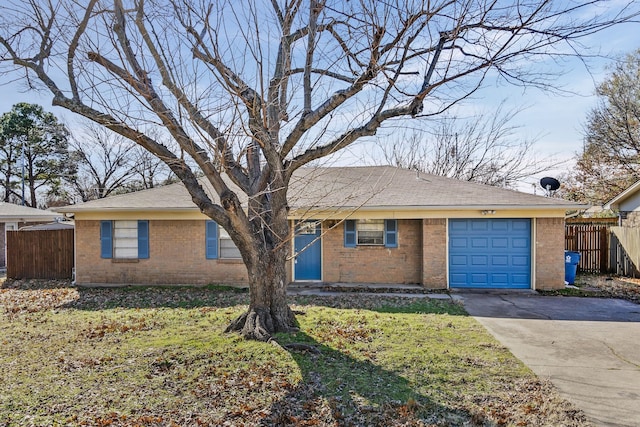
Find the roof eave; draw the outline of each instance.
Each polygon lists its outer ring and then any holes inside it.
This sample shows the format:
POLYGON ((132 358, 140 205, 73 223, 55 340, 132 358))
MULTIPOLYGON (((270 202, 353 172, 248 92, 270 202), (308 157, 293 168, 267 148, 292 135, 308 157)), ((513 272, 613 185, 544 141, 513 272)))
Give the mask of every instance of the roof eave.
POLYGON ((62 208, 56 208, 56 212, 65 213, 75 213, 106 212, 134 212, 138 211, 169 212, 184 212, 195 211, 199 212, 199 209, 195 205, 192 207, 112 207, 92 208, 74 207, 74 205, 70 205, 62 208))
POLYGON ((19 215, 15 216, 4 216, 0 217, 0 222, 33 222, 52 221, 60 217, 60 215, 38 216, 22 216, 19 215))
POLYGON ((488 205, 431 205, 427 206, 423 205, 389 206, 388 205, 368 206, 351 206, 329 207, 316 206, 314 207, 292 207, 292 210, 325 210, 330 209, 342 211, 356 210, 361 211, 380 211, 384 210, 391 211, 414 211, 418 210, 433 211, 442 211, 459 210, 466 211, 489 210, 577 210, 587 209, 592 206, 588 204, 569 204, 547 205, 514 205, 490 204, 488 205))
MULTIPOLYGON (((435 211, 464 210, 462 211, 487 210, 577 210, 587 209, 592 205, 583 204, 535 205, 537 204, 524 205, 486 204, 488 205, 411 205, 399 206, 387 205, 365 206, 332 206, 292 207, 292 210, 324 210, 349 211, 353 210, 366 211, 414 211, 418 210, 435 211)), ((56 208, 56 212, 64 213, 119 212, 151 211, 156 212, 196 212, 200 210, 196 207, 172 207, 168 208, 146 207, 134 207, 128 208, 124 207, 84 208, 74 208, 72 205, 67 207, 56 208)))
POLYGON ((640 188, 640 180, 635 183, 620 193, 609 201, 604 204, 603 207, 605 209, 618 209, 620 203, 626 199, 634 193, 640 188))

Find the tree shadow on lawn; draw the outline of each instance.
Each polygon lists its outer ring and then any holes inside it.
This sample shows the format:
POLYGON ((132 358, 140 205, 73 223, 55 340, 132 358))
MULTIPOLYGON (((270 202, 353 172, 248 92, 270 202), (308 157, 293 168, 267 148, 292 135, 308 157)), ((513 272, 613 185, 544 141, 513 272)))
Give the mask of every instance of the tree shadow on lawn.
POLYGON ((277 343, 289 352, 301 370, 302 383, 271 406, 269 416, 262 421, 261 426, 334 425, 342 426, 447 425, 474 425, 474 417, 466 411, 437 404, 415 390, 407 379, 392 371, 382 368, 363 356, 353 356, 321 343, 303 332, 292 335, 279 335, 276 339, 277 343))
MULTIPOLYGON (((111 287, 91 287, 73 286, 69 280, 15 280, 9 279, 0 285, 5 290, 32 293, 42 291, 44 297, 50 299, 56 292, 65 294, 65 300, 55 305, 55 301, 50 302, 58 307, 85 310, 96 310, 118 308, 200 308, 204 307, 225 308, 249 303, 248 288, 217 285, 195 286, 152 286, 138 285, 111 287), (69 290, 78 294, 70 302, 69 290)), ((447 299, 437 299, 413 297, 380 296, 375 294, 344 293, 344 295, 330 296, 289 295, 288 300, 291 305, 311 305, 342 309, 363 309, 386 313, 427 313, 457 315, 468 315, 461 304, 447 299)), ((30 294, 29 299, 36 298, 30 294)))
POLYGON ((424 297, 388 296, 379 296, 375 294, 369 294, 345 293, 344 295, 332 296, 289 296, 289 303, 296 305, 310 305, 341 309, 357 309, 374 311, 379 313, 430 314, 443 314, 465 316, 469 316, 461 303, 450 299, 436 299, 424 297))
POLYGON ((210 307, 215 308, 224 308, 249 304, 249 295, 247 289, 239 288, 216 286, 188 287, 140 286, 129 286, 114 288, 91 288, 77 287, 78 298, 65 307, 82 310, 96 310, 118 308, 130 309, 161 308, 185 308, 183 309, 210 307))
MULTIPOLYGON (((138 286, 111 288, 77 288, 78 298, 64 307, 85 310, 94 310, 118 308, 182 308, 186 309, 207 307, 214 308, 225 308, 249 304, 249 294, 247 288, 237 288, 217 286, 189 287, 142 287, 138 286)), ((366 296, 347 294, 328 297, 316 296, 308 296, 302 297, 288 296, 289 306, 302 306, 309 305, 340 309, 368 310, 383 313, 396 313, 417 314, 430 313, 468 316, 462 304, 448 300, 438 300, 426 298, 417 298, 378 296, 366 296)))

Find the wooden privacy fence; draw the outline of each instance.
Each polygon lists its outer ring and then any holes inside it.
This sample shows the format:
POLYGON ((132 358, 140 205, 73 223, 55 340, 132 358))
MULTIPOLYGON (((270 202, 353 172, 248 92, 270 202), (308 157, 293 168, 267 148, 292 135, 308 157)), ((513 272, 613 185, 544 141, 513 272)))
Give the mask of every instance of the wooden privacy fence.
POLYGON ((611 261, 610 270, 614 273, 623 276, 636 278, 640 275, 637 266, 640 266, 640 229, 636 227, 625 227, 617 226, 611 228, 611 241, 610 245, 611 255, 611 261))
POLYGON ((70 229, 56 230, 7 231, 7 277, 15 279, 35 278, 40 279, 67 279, 72 278, 74 261, 74 230, 70 229))
POLYGON ((565 250, 578 252, 581 254, 580 261, 578 265, 578 272, 599 273, 603 274, 609 271, 609 227, 616 224, 616 218, 603 220, 595 221, 591 219, 584 220, 575 220, 567 221, 565 228, 565 250))

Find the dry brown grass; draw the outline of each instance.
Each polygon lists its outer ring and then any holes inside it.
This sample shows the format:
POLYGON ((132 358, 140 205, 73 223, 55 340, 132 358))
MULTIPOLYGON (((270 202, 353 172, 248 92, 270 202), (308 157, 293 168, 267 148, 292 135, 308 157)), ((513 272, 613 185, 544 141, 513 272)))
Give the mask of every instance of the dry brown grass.
POLYGON ((596 275, 585 275, 579 275, 576 279, 576 284, 580 289, 588 292, 592 292, 595 296, 610 298, 618 298, 628 300, 640 304, 640 279, 620 277, 618 276, 596 275))
POLYGON ((76 289, 65 282, 19 281, 0 285, 0 426, 219 426, 509 426, 590 426, 582 413, 560 397, 550 382, 540 381, 457 304, 434 300, 349 294, 332 297, 292 297, 291 301, 298 315, 302 332, 275 337, 278 345, 244 341, 237 336, 221 333, 230 320, 246 309, 248 294, 221 287, 175 288, 76 289))

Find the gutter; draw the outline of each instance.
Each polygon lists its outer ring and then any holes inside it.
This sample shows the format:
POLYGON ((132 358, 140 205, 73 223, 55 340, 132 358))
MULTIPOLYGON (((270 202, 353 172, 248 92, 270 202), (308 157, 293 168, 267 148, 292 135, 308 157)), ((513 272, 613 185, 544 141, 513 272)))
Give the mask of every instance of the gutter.
POLYGON ((329 207, 292 207, 290 211, 315 211, 319 210, 328 211, 378 211, 382 210, 393 211, 413 211, 417 210, 432 211, 457 210, 464 211, 491 210, 575 210, 588 209, 592 205, 584 204, 569 204, 547 205, 495 205, 424 205, 402 206, 387 206, 383 205, 377 206, 365 206, 361 207, 351 206, 329 207))

